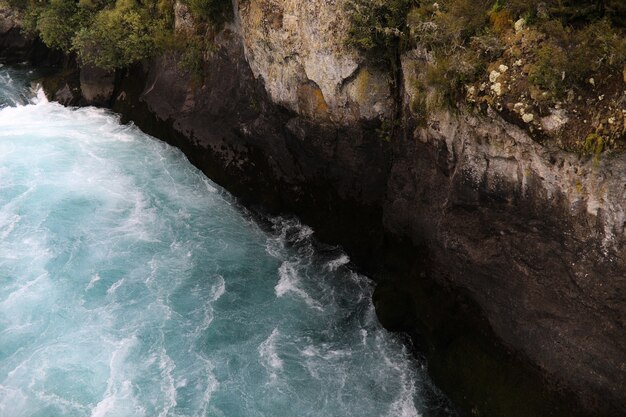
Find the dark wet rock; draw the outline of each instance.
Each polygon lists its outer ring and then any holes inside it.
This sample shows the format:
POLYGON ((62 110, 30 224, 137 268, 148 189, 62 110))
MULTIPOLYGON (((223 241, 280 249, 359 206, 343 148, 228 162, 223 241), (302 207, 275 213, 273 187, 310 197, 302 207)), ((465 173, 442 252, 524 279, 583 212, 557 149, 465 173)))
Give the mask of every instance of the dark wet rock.
POLYGON ((87 105, 92 105, 107 106, 111 100, 114 89, 115 76, 114 72, 105 70, 91 66, 83 66, 80 70, 80 87, 83 103, 87 105))
POLYGON ((17 12, 5 5, 0 3, 0 57, 4 63, 12 64, 26 62, 26 61, 35 62, 45 66, 56 64, 62 60, 62 55, 45 47, 41 41, 36 37, 24 33, 21 28, 21 19, 17 12))
POLYGON ((76 106, 81 104, 81 93, 79 75, 80 73, 73 63, 61 69, 50 69, 51 73, 47 74, 38 81, 42 86, 45 93, 49 100, 55 100, 67 106, 76 106))
POLYGON ((9 8, 0 5, 0 50, 2 50, 3 58, 7 59, 21 54, 27 51, 31 45, 32 41, 22 34, 19 19, 16 12, 9 8))
POLYGON ((54 93, 54 101, 58 102, 63 105, 66 106, 72 105, 70 104, 76 100, 71 90, 70 86, 66 83, 64 87, 54 93))

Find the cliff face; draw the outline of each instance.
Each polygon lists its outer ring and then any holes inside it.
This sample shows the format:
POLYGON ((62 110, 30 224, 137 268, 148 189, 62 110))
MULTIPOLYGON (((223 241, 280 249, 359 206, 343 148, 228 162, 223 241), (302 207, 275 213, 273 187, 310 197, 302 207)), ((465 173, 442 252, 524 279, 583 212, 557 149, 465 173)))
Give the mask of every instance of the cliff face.
POLYGON ((414 142, 399 146, 388 183, 384 212, 385 229, 396 235, 405 236, 414 241, 427 240, 432 276, 448 285, 462 288, 478 303, 493 330, 508 346, 518 350, 557 383, 572 389, 577 399, 599 415, 617 414, 624 400, 619 387, 624 383, 624 290, 625 286, 624 239, 624 191, 626 167, 623 157, 595 164, 582 162, 574 155, 544 149, 519 129, 500 120, 446 112, 432 117, 427 128, 418 128, 413 133, 414 142), (614 409, 604 407, 612 400, 614 409))
MULTIPOLYGON (((73 83, 99 84, 97 98, 149 132, 180 147, 197 166, 250 204, 262 203, 271 209, 294 212, 313 225, 321 238, 342 243, 355 261, 380 281, 375 300, 381 320, 390 328, 408 330, 429 358, 432 377, 461 407, 478 415, 500 416, 557 415, 619 415, 626 405, 626 338, 626 156, 584 158, 539 144, 527 131, 507 122, 495 110, 440 110, 418 121, 409 108, 417 93, 411 87, 421 54, 414 50, 402 57, 402 84, 393 85, 392 76, 369 66, 364 58, 344 45, 347 21, 342 1, 251 0, 234 4, 237 19, 216 36, 217 51, 205 61, 205 77, 199 82, 176 65, 177 55, 166 55, 113 77, 86 71, 73 83)), ((69 88, 72 83, 54 82, 48 89, 52 97, 68 85, 67 102, 90 102, 69 88)), ((185 6, 177 5, 177 27, 184 28, 185 6)))
POLYGON ((302 115, 322 121, 329 121, 340 124, 349 124, 359 120, 390 117, 394 108, 391 93, 389 75, 373 68, 369 68, 355 51, 343 45, 349 26, 344 9, 345 0, 323 2, 275 1, 261 1, 243 2, 238 9, 238 25, 244 44, 246 58, 256 78, 261 78, 272 101, 302 115))
MULTIPOLYGON (((467 109, 457 112, 444 110, 432 115, 419 127, 408 109, 417 92, 410 91, 420 55, 411 51, 403 56, 404 96, 403 132, 389 144, 380 144, 388 153, 380 165, 363 164, 361 174, 369 177, 374 166, 387 177, 373 204, 381 208, 383 229, 393 239, 427 247, 429 276, 441 284, 462 289, 477 303, 496 335, 508 346, 521 353, 555 381, 572 390, 590 410, 612 403, 615 413, 624 402, 626 343, 623 334, 625 324, 626 256, 626 159, 623 155, 593 160, 542 146, 525 131, 504 121, 494 110, 483 114, 467 109)), ((256 79, 261 79, 271 100, 321 125, 330 122, 335 130, 376 117, 389 118, 394 110, 389 78, 366 67, 356 53, 344 46, 347 29, 344 3, 315 1, 301 5, 288 1, 252 1, 237 10, 247 59, 256 79)), ((330 161, 347 166, 366 160, 368 153, 354 144, 346 165, 339 160, 344 152, 326 153, 330 161)), ((363 202, 359 196, 350 195, 354 185, 334 184, 337 192, 363 202)), ((400 291, 411 290, 413 284, 399 280, 400 291)), ((347 139, 340 136, 332 141, 339 147, 347 139)), ((368 190, 382 186, 364 181, 368 190)))

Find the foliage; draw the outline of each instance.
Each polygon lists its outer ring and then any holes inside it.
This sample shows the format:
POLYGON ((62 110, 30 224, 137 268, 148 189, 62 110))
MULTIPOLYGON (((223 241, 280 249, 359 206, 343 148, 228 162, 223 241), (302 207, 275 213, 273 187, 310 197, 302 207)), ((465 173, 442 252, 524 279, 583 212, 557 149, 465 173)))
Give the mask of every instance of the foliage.
MULTIPOLYGON (((526 54, 526 59, 529 63, 529 81, 552 97, 560 97, 568 90, 585 82, 590 76, 600 71, 621 69, 626 62, 626 38, 622 29, 626 13, 626 3, 622 0, 488 0, 484 1, 466 0, 349 0, 347 4, 351 23, 347 43, 364 52, 371 62, 393 67, 399 53, 411 46, 418 46, 427 52, 426 70, 419 76, 425 90, 431 97, 428 102, 453 103, 466 85, 476 81, 490 63, 496 61, 505 50, 507 33, 513 32, 513 22, 522 17, 545 37, 538 48, 526 54), (432 99, 432 88, 440 90, 439 99, 432 99)), ((413 108, 425 107, 416 102, 413 108)))
POLYGON ((28 6, 29 0, 5 0, 6 4, 7 4, 12 8, 14 9, 23 11, 24 9, 25 11, 28 6))
MULTIPOLYGON (((8 0, 9 4, 22 12, 24 30, 38 35, 47 46, 68 53, 75 53, 80 63, 93 65, 110 70, 125 67, 150 56, 173 43, 169 40, 175 37, 173 32, 174 20, 174 0, 8 0)), ((232 15, 232 4, 230 0, 188 0, 190 10, 202 24, 220 28, 232 15)), ((186 61, 197 61, 199 56, 196 49, 206 49, 203 40, 199 40, 201 46, 189 44, 191 50, 182 54, 186 61)))
POLYGON ((220 27, 226 22, 232 20, 232 15, 233 13, 231 0, 186 0, 186 4, 188 5, 191 12, 194 16, 208 23, 212 23, 219 27, 220 27))
POLYGON ((199 82, 205 77, 205 64, 208 56, 215 52, 215 46, 210 38, 194 33, 182 32, 184 33, 178 33, 173 37, 169 38, 167 46, 168 50, 176 52, 177 62, 179 69, 191 75, 194 82, 199 82))
POLYGON ((420 90, 426 95, 423 99, 415 100, 411 107, 419 109, 421 114, 442 106, 454 106, 463 90, 464 86, 476 80, 485 69, 488 61, 499 56, 503 49, 502 43, 489 27, 490 18, 502 28, 510 24, 508 12, 496 8, 497 2, 491 1, 477 3, 470 0, 445 0, 438 2, 424 2, 418 7, 413 7, 406 18, 412 42, 426 48, 430 57, 420 81, 420 90))
POLYGON ((408 13, 411 7, 417 4, 417 0, 350 0, 345 4, 350 20, 350 26, 347 43, 366 53, 372 63, 383 65, 394 65, 400 51, 407 40, 408 34, 406 23, 408 13))
POLYGON ((536 63, 530 69, 528 77, 530 82, 538 86, 544 90, 553 92, 557 97, 563 94, 565 89, 563 81, 566 73, 565 68, 568 61, 568 57, 562 49, 552 43, 545 43, 536 53, 536 63))
POLYGON ((496 1, 475 2, 471 0, 444 0, 436 3, 426 2, 419 7, 415 7, 411 10, 408 17, 408 24, 413 40, 439 55, 451 55, 463 47, 475 36, 484 32, 489 21, 489 12, 493 7, 496 1))
POLYGON ((42 10, 37 19, 36 28, 43 42, 47 45, 52 48, 63 50, 69 50, 71 46, 75 28, 81 24, 81 20, 87 17, 84 8, 79 8, 77 3, 72 0, 51 0, 48 6, 42 10))
POLYGON ((621 34, 615 31, 607 18, 593 23, 586 26, 580 30, 574 32, 571 37, 571 56, 568 69, 575 82, 583 81, 595 72, 603 68, 610 69, 622 69, 626 61, 626 38, 621 34))
POLYGON ((470 83, 476 80, 479 74, 484 73, 484 68, 482 64, 475 54, 470 50, 460 51, 454 56, 441 56, 427 67, 425 79, 427 85, 440 93, 430 98, 427 102, 429 109, 445 106, 451 107, 455 105, 463 91, 465 85, 470 83))
POLYGON ((550 92, 557 97, 562 96, 566 89, 583 84, 592 76, 602 70, 611 71, 620 71, 626 62, 626 38, 613 28, 608 18, 585 25, 578 29, 563 26, 559 20, 551 20, 544 23, 540 28, 548 36, 543 45, 535 54, 535 62, 531 67, 529 73, 529 81, 546 91, 550 92))
POLYGON ((506 7, 515 15, 533 19, 537 18, 542 19, 548 16, 559 20, 564 24, 582 25, 605 17, 611 20, 613 24, 622 27, 626 27, 626 3, 622 0, 506 0, 506 7))
POLYGON ((159 25, 154 25, 146 11, 138 8, 120 5, 114 9, 101 11, 95 17, 89 26, 84 27, 76 33, 72 43, 72 50, 76 51, 81 62, 91 64, 104 69, 110 70, 127 66, 137 61, 151 56, 157 49, 155 32, 159 30, 159 25))

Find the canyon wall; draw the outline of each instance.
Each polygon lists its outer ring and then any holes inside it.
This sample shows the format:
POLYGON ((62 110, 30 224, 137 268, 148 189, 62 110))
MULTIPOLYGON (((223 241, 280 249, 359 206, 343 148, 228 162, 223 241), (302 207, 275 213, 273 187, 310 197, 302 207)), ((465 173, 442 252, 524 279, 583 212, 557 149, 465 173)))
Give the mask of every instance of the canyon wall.
MULTIPOLYGON (((418 120, 410 109, 415 94, 411 81, 419 67, 420 51, 408 51, 402 58, 398 76, 373 67, 344 41, 348 26, 343 0, 251 0, 234 4, 236 18, 215 37, 216 51, 205 59, 202 80, 180 69, 174 52, 108 76, 89 69, 61 72, 44 80, 48 95, 70 104, 105 104, 143 129, 181 148, 192 162, 251 206, 259 204, 269 210, 296 213, 314 227, 320 239, 342 244, 358 266, 380 282, 374 299, 381 322, 390 328, 410 333, 418 349, 426 355, 433 380, 468 414, 491 416, 619 416, 626 406, 626 176, 626 156, 583 157, 542 144, 526 129, 506 121, 497 110, 466 107, 433 111, 426 120, 418 120)), ((185 6, 177 5, 177 27, 184 27, 185 6)), ((0 35, 1 42, 17 42, 0 35)))

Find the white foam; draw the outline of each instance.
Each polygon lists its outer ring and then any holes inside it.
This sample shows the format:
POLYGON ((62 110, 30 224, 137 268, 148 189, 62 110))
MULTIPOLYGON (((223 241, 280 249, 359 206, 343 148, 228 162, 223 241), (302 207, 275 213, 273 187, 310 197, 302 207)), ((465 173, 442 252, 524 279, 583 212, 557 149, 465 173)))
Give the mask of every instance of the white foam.
POLYGON ((316 310, 323 311, 323 309, 320 303, 310 297, 305 291, 298 287, 299 277, 296 270, 291 262, 286 261, 282 263, 279 269, 279 281, 275 287, 275 292, 277 297, 282 297, 290 293, 294 294, 303 299, 308 306, 316 310))
POLYGON ((350 258, 345 254, 340 255, 337 259, 329 261, 326 265, 325 267, 330 271, 335 271, 342 266, 346 265, 350 262, 350 258))
POLYGON ((109 365, 109 377, 107 380, 107 387, 102 399, 91 411, 91 417, 104 417, 112 415, 131 415, 139 417, 145 414, 145 410, 142 406, 137 405, 133 394, 132 381, 126 378, 123 372, 125 368, 125 363, 131 349, 137 344, 137 338, 133 336, 122 340, 118 343, 110 358, 109 365))
POLYGON ((210 302, 214 302, 221 298, 226 291, 226 286, 224 278, 220 275, 216 275, 218 282, 211 287, 211 291, 210 302))
POLYGON ((319 356, 319 349, 312 345, 307 345, 301 352, 302 355, 309 357, 319 356))
POLYGON ((414 384, 412 380, 403 379, 403 384, 402 389, 398 397, 391 403, 387 417, 421 417, 421 415, 416 408, 414 400, 416 393, 414 384))
POLYGON ((92 289, 97 282, 101 280, 100 274, 96 273, 91 278, 86 288, 86 290, 88 290, 92 289))
POLYGON ((130 193, 130 198, 126 201, 131 204, 132 210, 122 225, 119 226, 116 230, 117 233, 126 234, 143 241, 152 242, 156 241, 152 235, 150 226, 156 222, 156 211, 155 207, 151 207, 147 200, 146 196, 139 190, 135 190, 130 193))
POLYGON ((28 398, 21 389, 11 387, 0 384, 0 416, 6 417, 10 417, 15 410, 19 410, 24 409, 28 401, 28 398))
POLYGON ((214 366, 210 361, 204 358, 200 357, 199 360, 204 363, 205 369, 204 369, 206 377, 206 387, 203 393, 203 396, 200 407, 200 411, 196 416, 204 416, 208 415, 208 410, 213 393, 219 388, 219 382, 215 377, 213 373, 214 366))
MULTIPOLYGON (((224 279, 221 275, 216 275, 217 281, 212 287, 210 291, 208 303, 201 303, 202 322, 197 328, 195 334, 199 335, 208 329, 214 318, 214 312, 211 304, 221 298, 226 291, 226 287, 224 279)), ((203 288, 194 288, 191 292, 198 295, 201 299, 204 292, 205 292, 203 288)))
POLYGON ((125 279, 123 278, 117 281, 113 284, 111 286, 107 291, 107 294, 110 295, 114 294, 117 289, 124 283, 125 279))
POLYGON ((361 329, 360 331, 362 340, 362 344, 363 346, 367 346, 368 331, 365 329, 361 329))
POLYGON ((34 279, 21 286, 16 290, 10 293, 8 297, 3 301, 0 304, 3 308, 8 308, 8 307, 16 304, 15 302, 18 300, 22 302, 25 298, 40 298, 37 296, 41 295, 41 292, 32 291, 32 288, 37 286, 43 283, 47 280, 48 276, 47 272, 41 274, 34 279))
POLYGON ((274 382, 277 380, 277 376, 276 371, 283 369, 283 362, 276 350, 276 342, 280 335, 279 331, 275 328, 267 339, 258 346, 258 351, 262 365, 269 371, 271 381, 274 382))
POLYGON ((337 359, 351 356, 352 352, 348 349, 330 349, 329 345, 323 344, 321 348, 311 345, 306 346, 306 348, 301 351, 301 354, 306 357, 317 357, 322 359, 325 361, 331 361, 337 359))
POLYGON ((159 358, 160 359, 159 368, 161 371, 161 377, 162 383, 161 390, 165 397, 165 403, 158 417, 166 417, 171 409, 177 406, 177 384, 173 376, 173 372, 176 366, 167 353, 167 351, 163 348, 160 353, 159 358))
POLYGON ((280 240, 281 239, 268 239, 265 248, 266 253, 273 257, 277 259, 282 259, 283 257, 282 252, 281 254, 281 249, 285 249, 280 240))
POLYGON ((241 394, 241 414, 268 412, 260 408, 282 400, 287 408, 284 414, 347 415, 354 398, 373 407, 360 414, 412 416, 410 373, 394 365, 402 361, 393 355, 396 345, 373 342, 379 328, 369 300, 370 284, 344 267, 350 258, 333 250, 335 259, 315 257, 311 230, 294 219, 274 219, 274 232, 269 237, 251 220, 254 216, 242 216, 234 200, 185 162, 179 151, 144 136, 134 127, 123 126, 108 112, 92 108, 68 109, 39 97, 20 109, 0 109, 0 191, 12 200, 0 207, 0 273, 9 277, 3 283, 0 308, 0 340, 11 356, 0 361, 0 388, 0 416, 43 414, 52 406, 63 415, 176 417, 209 415, 224 416, 219 407, 241 394), (389 376, 385 401, 371 402, 365 398, 372 388, 372 373, 389 376), (252 280, 245 257, 250 257, 262 279, 275 272, 274 294, 259 290, 267 281, 252 280), (309 390, 318 390, 324 408, 309 410, 309 390), (266 381, 280 385, 257 387, 248 373, 260 370, 266 381), (220 386, 216 374, 224 381, 219 403, 212 400, 220 386), (241 328, 223 331, 228 322, 241 328), (232 337, 243 340, 226 348, 232 337), (267 243, 266 252, 281 262, 264 255, 262 245, 267 243), (87 386, 79 390, 66 393, 83 383, 87 386), (243 297, 254 293, 254 303, 243 297), (49 279, 40 278, 49 269, 49 279))
POLYGON ((218 190, 219 189, 215 188, 213 184, 206 178, 202 178, 202 180, 208 192, 212 193, 216 193, 218 190))
POLYGON ((5 218, 0 218, 0 240, 7 239, 21 219, 21 215, 14 214, 5 218))
POLYGON ((314 234, 314 230, 310 227, 305 225, 299 225, 299 230, 297 236, 297 241, 302 241, 307 239, 314 234))
POLYGON ((40 85, 35 88, 35 93, 36 93, 35 97, 31 100, 32 104, 45 104, 50 102, 47 98, 43 89, 40 85))
POLYGON ((90 411, 88 407, 80 403, 63 398, 55 394, 51 394, 39 391, 35 392, 37 398, 47 403, 51 403, 61 407, 63 412, 67 414, 72 414, 77 411, 84 415, 86 413, 90 411))

